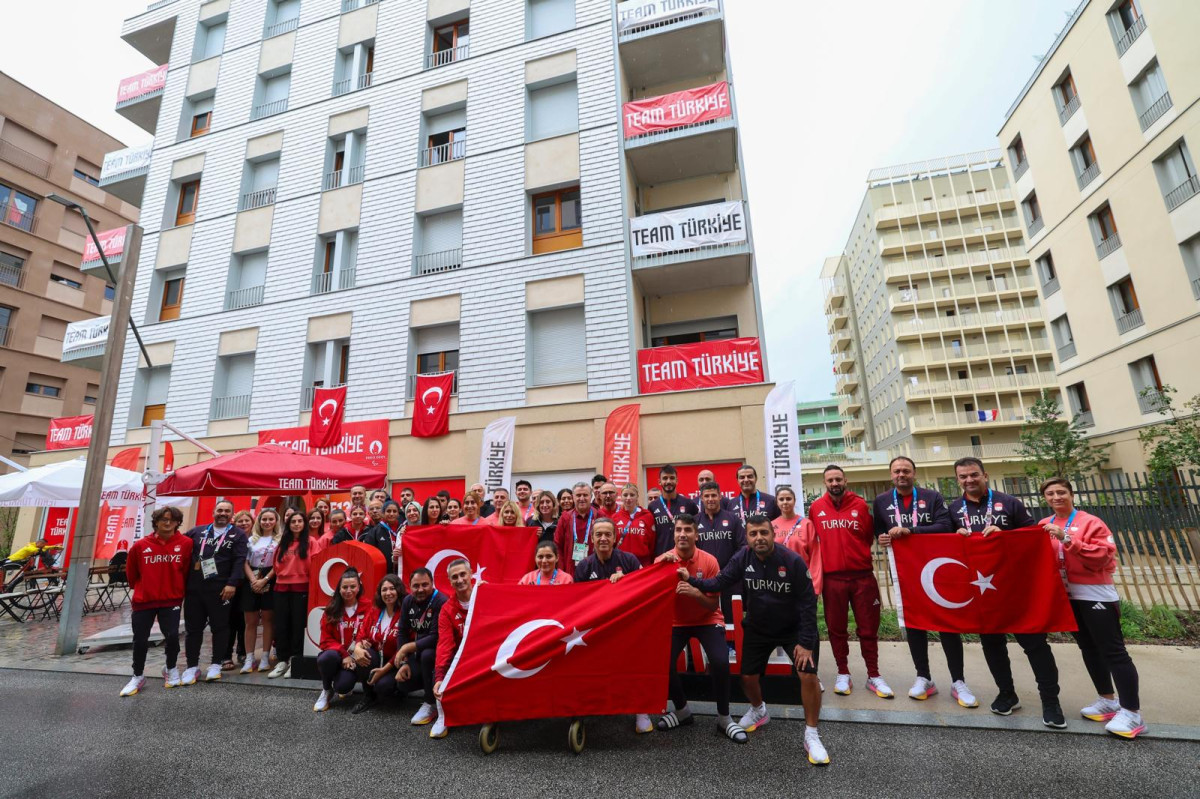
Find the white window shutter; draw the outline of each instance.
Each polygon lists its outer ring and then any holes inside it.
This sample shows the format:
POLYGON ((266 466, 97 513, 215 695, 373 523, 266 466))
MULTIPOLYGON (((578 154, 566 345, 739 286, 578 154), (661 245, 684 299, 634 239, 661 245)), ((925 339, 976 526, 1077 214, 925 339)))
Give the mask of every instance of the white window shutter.
POLYGON ((422 217, 421 254, 429 254, 462 248, 462 210, 456 210, 422 217))
POLYGON ((583 306, 535 312, 530 314, 530 368, 532 385, 548 385, 582 381, 587 379, 586 348, 586 338, 583 306))
POLYGON ((534 39, 570 29, 575 26, 575 0, 529 0, 530 25, 529 30, 530 38, 534 39))
POLYGON ((245 353, 227 357, 226 366, 226 385, 225 396, 229 397, 251 395, 253 386, 255 358, 254 353, 245 353))
POLYGON ((170 379, 171 367, 157 367, 149 370, 147 374, 145 405, 158 405, 166 403, 170 379))
POLYGON ((426 124, 426 135, 432 135, 466 127, 466 114, 465 109, 459 109, 428 117, 426 124))
POLYGON ((578 130, 578 112, 577 83, 572 80, 568 82, 556 84, 533 90, 529 93, 530 111, 530 140, 534 141, 578 130))
POLYGON ((422 328, 416 330, 416 355, 427 354, 460 350, 459 324, 453 324, 441 325, 422 328))

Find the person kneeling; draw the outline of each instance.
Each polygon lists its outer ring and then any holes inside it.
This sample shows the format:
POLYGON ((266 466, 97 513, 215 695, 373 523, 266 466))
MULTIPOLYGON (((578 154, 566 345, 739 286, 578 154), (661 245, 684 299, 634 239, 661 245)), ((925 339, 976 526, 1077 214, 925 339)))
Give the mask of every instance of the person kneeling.
POLYGON ((364 696, 352 709, 353 714, 361 713, 376 704, 379 698, 393 696, 397 690, 394 659, 398 649, 401 612, 402 581, 396 574, 388 574, 381 579, 377 588, 372 611, 367 616, 351 655, 359 671, 370 670, 360 677, 364 696))
POLYGON ((435 666, 435 681, 433 691, 438 707, 438 717, 430 731, 430 738, 444 738, 448 733, 441 708, 442 690, 443 683, 461 643, 466 620, 473 598, 473 585, 474 581, 469 562, 464 558, 458 558, 449 564, 446 571, 455 595, 443 605, 439 614, 435 666))
POLYGON ((414 570, 410 578, 410 594, 404 597, 401 608, 399 641, 402 642, 392 660, 397 670, 398 691, 405 693, 420 690, 423 694, 423 702, 409 723, 419 726, 432 722, 437 716, 433 699, 434 675, 439 636, 438 626, 442 607, 449 598, 434 587, 432 573, 423 567, 414 570))
POLYGON ((321 625, 320 653, 317 658, 317 667, 322 680, 322 690, 313 708, 316 713, 327 710, 335 694, 340 698, 352 692, 355 684, 359 679, 358 671, 360 667, 351 656, 351 648, 358 639, 363 620, 367 614, 366 608, 361 606, 362 583, 357 570, 351 567, 346 569, 339 580, 338 589, 325 610, 321 625))

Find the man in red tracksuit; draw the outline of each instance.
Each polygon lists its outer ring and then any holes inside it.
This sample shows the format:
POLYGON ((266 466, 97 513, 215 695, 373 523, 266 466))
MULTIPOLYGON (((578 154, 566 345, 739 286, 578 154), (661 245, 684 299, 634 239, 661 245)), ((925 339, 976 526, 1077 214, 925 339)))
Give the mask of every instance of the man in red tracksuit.
POLYGON ((447 566, 447 574, 455 594, 443 604, 439 617, 433 693, 437 701, 438 716, 430 731, 430 738, 442 738, 448 734, 441 705, 442 686, 463 638, 466 619, 470 609, 474 579, 467 559, 460 558, 453 561, 447 566))
POLYGON ((868 674, 867 687, 882 698, 894 698, 894 693, 878 671, 878 635, 881 602, 872 562, 873 527, 867 502, 847 488, 844 471, 835 464, 825 468, 823 479, 827 492, 811 504, 807 521, 812 523, 819 545, 820 570, 823 575, 822 596, 828 633, 837 668, 835 693, 845 695, 851 694, 852 682, 849 672, 848 607, 853 610, 858 638, 868 674))

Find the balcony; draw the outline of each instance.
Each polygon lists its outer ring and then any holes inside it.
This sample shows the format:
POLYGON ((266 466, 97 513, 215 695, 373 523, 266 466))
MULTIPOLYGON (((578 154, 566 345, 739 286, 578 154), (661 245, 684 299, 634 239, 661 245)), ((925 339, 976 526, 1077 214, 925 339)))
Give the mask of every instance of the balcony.
POLYGON ((358 76, 336 81, 332 85, 332 96, 337 97, 351 92, 369 88, 372 84, 372 80, 373 72, 368 72, 358 76))
POLYGON ((1060 124, 1064 126, 1080 107, 1080 97, 1076 93, 1059 111, 1060 124))
POLYGON ((1173 102, 1169 92, 1164 92, 1164 94, 1146 109, 1143 113, 1139 115, 1139 123, 1143 132, 1147 130, 1173 106, 1173 102))
POLYGON ((1165 396, 1160 389, 1143 389, 1138 392, 1137 398, 1139 408, 1142 414, 1150 414, 1161 413, 1163 408, 1165 408, 1165 396))
POLYGON ((1060 363, 1076 356, 1077 350, 1074 341, 1070 341, 1057 347, 1057 353, 1060 363))
POLYGON ((1191 282, 1193 293, 1195 299, 1200 300, 1200 278, 1194 278, 1191 282))
POLYGON ((963 210, 977 212, 984 207, 991 210, 998 206, 1005 208, 1013 208, 1015 203, 1011 190, 1003 189, 995 191, 981 191, 966 195, 958 195, 883 207, 876 211, 875 220, 877 228, 892 227, 891 223, 914 224, 918 221, 933 221, 940 218, 957 219, 963 210))
POLYGON ((418 276, 441 273, 459 269, 462 265, 462 247, 437 252, 415 255, 413 259, 413 275, 418 276))
POLYGON ((44 178, 48 176, 51 166, 49 162, 22 149, 5 140, 0 140, 0 159, 12 164, 21 170, 37 177, 44 178))
POLYGON ((849 353, 839 353, 834 355, 834 366, 835 372, 844 374, 853 370, 856 364, 855 358, 849 353))
POLYGON ((630 18, 623 3, 617 5, 619 54, 628 84, 635 86, 653 86, 707 75, 722 74, 727 68, 725 49, 725 26, 722 2, 680 10, 674 17, 651 19, 630 18))
POLYGON ((885 276, 888 281, 903 279, 913 276, 927 278, 939 274, 948 274, 958 269, 969 269, 975 267, 989 267, 995 264, 1028 262, 1028 255, 1024 247, 1012 246, 953 254, 937 257, 920 258, 887 264, 885 268, 885 276))
POLYGON ((842 312, 828 315, 827 329, 830 334, 832 334, 839 330, 848 326, 848 314, 842 312))
POLYGON ((36 231, 37 221, 34 210, 22 210, 15 201, 10 201, 6 206, 0 207, 0 212, 4 224, 32 234, 36 231))
MULTIPOLYGON (((409 401, 412 401, 416 393, 416 386, 417 374, 408 374, 406 380, 407 391, 406 396, 409 401)), ((455 370, 454 378, 452 388, 451 395, 456 396, 459 392, 459 371, 455 370)))
POLYGON ((448 48, 426 54, 425 59, 425 69, 428 70, 440 67, 452 63, 463 60, 469 57, 469 44, 456 47, 448 48))
POLYGON ((899 363, 901 369, 921 368, 928 366, 976 360, 983 361, 997 359, 1006 360, 1012 357, 1024 357, 1051 353, 1050 341, 1044 337, 1021 341, 997 342, 991 346, 978 344, 974 345, 943 347, 924 347, 900 352, 899 363))
POLYGON ((825 300, 826 310, 840 308, 845 302, 847 295, 847 289, 845 281, 840 279, 835 279, 828 288, 826 293, 825 300))
POLYGON ((286 112, 288 107, 288 97, 283 99, 259 104, 252 108, 251 119, 253 121, 274 115, 286 112))
POLYGON ((1075 414, 1073 421, 1079 422, 1081 427, 1091 427, 1095 426, 1093 413, 1090 409, 1088 410, 1081 411, 1075 414))
POLYGON ((1126 30, 1120 38, 1116 41, 1116 46, 1119 56, 1123 55, 1137 39, 1146 28, 1146 19, 1144 15, 1140 15, 1126 30))
POLYGON ((1120 334, 1124 334, 1144 325, 1143 315, 1140 308, 1136 308, 1119 315, 1116 320, 1118 330, 1120 334))
POLYGON ((348 13, 357 9, 377 3, 380 0, 343 0, 341 8, 342 13, 348 13))
MULTIPOLYGON (((307 386, 302 388, 300 412, 311 411, 315 394, 316 388, 324 388, 325 386, 322 385, 318 386, 307 386)), ((343 387, 346 383, 334 383, 327 388, 338 388, 343 387)))
POLYGON ((1005 443, 1001 444, 989 444, 937 447, 911 450, 905 453, 923 465, 935 462, 952 462, 963 457, 973 457, 983 459, 987 462, 1011 460, 1019 459, 1019 445, 1015 443, 1005 443))
POLYGON ((1112 234, 1098 242, 1096 246, 1097 255, 1099 259, 1103 259, 1114 252, 1122 246, 1120 236, 1115 230, 1112 234))
POLYGON ((910 401, 935 397, 978 394, 982 393, 989 394, 1035 389, 1052 388, 1057 385, 1054 371, 1036 371, 1031 373, 974 377, 965 379, 939 380, 915 384, 909 383, 904 386, 904 398, 910 401))
POLYGON ((731 173, 737 168, 738 142, 736 121, 733 115, 733 89, 728 87, 728 113, 704 121, 682 124, 672 127, 631 136, 624 139, 624 148, 628 161, 640 184, 659 184, 706 175, 731 173))
POLYGON ((898 306, 935 307, 939 301, 950 303, 960 300, 982 297, 990 297, 1011 292, 1016 293, 1034 293, 1037 289, 1032 279, 1007 275, 1000 275, 991 281, 956 281, 936 284, 918 289, 910 287, 902 288, 888 296, 889 308, 895 310, 898 306))
POLYGON ((269 188, 243 194, 240 199, 238 209, 240 211, 245 211, 252 210, 274 204, 276 193, 276 187, 269 188))
POLYGON ((182 3, 177 3, 173 0, 158 0, 149 4, 146 11, 126 21, 122 27, 121 38, 132 47, 155 64, 163 64, 168 62, 175 31, 177 18, 182 3))
POLYGON ((153 147, 153 143, 139 147, 133 147, 105 154, 98 186, 134 206, 141 205, 153 147))
POLYGON ((467 140, 465 138, 432 147, 423 148, 419 152, 419 167, 423 168, 437 165, 460 159, 465 157, 465 149, 467 140))
POLYGON ((914 432, 922 432, 957 428, 1004 427, 1024 425, 1027 419, 1024 412, 1019 408, 1000 408, 996 419, 986 421, 979 416, 986 411, 934 412, 909 412, 910 429, 914 432))
POLYGON ((0 285, 4 285, 19 289, 23 289, 26 276, 26 272, 22 266, 15 265, 10 263, 0 262, 0 285))
POLYGON ((216 421, 237 418, 249 417, 250 412, 252 395, 247 394, 227 397, 212 397, 210 405, 209 421, 216 421))
POLYGON ((0 348, 5 348, 9 347, 10 334, 12 333, 12 328, 8 326, 0 326, 0 348))
POLYGON ((895 323, 895 335, 916 336, 944 331, 1032 324, 1043 325, 1044 321, 1040 313, 1034 309, 1006 309, 979 313, 966 313, 953 316, 942 316, 912 319, 895 323))
POLYGON ((1200 176, 1193 175, 1166 195, 1165 199, 1169 211, 1173 211, 1189 199, 1200 192, 1200 176))
POLYGON ((865 430, 864 422, 861 418, 855 417, 843 422, 842 429, 842 435, 845 439, 852 440, 856 439, 864 434, 865 430))
POLYGON ((1021 161, 1013 166, 1013 179, 1014 183, 1019 180, 1028 171, 1029 165, 1028 159, 1021 161))
POLYGON ((260 285, 239 289, 226 291, 224 310, 229 311, 261 305, 264 298, 264 286, 260 285))
POLYGON ((850 391, 852 392, 840 395, 838 405, 840 414, 853 414, 862 410, 862 402, 857 391, 850 391))
POLYGON ((342 270, 338 272, 323 272, 313 275, 311 282, 310 295, 318 295, 346 289, 354 288, 355 282, 356 268, 342 270))
POLYGON ((1077 183, 1078 187, 1081 191, 1094 180, 1099 176, 1100 172, 1098 161, 1093 161, 1090 165, 1077 175, 1077 183))
POLYGON ((838 393, 844 394, 854 391, 859 385, 859 379, 856 373, 852 371, 844 374, 840 374, 835 377, 835 386, 838 393))
POLYGON ((1028 235, 1031 239, 1039 233, 1044 227, 1044 218, 1040 216, 1035 219, 1027 223, 1028 235))
POLYGON ((348 169, 336 170, 327 174, 323 180, 322 191, 324 192, 331 191, 335 189, 356 184, 363 182, 365 173, 365 165, 359 165, 348 169))
POLYGON ((298 16, 264 25, 263 34, 262 38, 265 40, 296 30, 298 27, 299 19, 298 16))
POLYGON ((61 362, 89 369, 99 369, 102 362, 106 347, 110 318, 106 316, 68 323, 62 346, 61 362))
POLYGON ((831 336, 831 343, 832 351, 836 352, 849 348, 851 341, 851 337, 849 334, 842 333, 831 336))
POLYGON ((119 86, 117 103, 115 107, 116 112, 152 135, 156 132, 161 103, 168 71, 168 64, 163 64, 155 68, 123 80, 119 86))
POLYGON ((925 257, 948 246, 983 247, 990 245, 1003 246, 1010 241, 1021 237, 1020 221, 1011 213, 989 221, 985 225, 981 221, 966 219, 963 224, 931 222, 923 228, 910 227, 878 237, 880 252, 885 258, 910 254, 925 257))
POLYGON ((725 203, 713 203, 662 213, 650 213, 629 219, 631 264, 634 275, 645 292, 663 296, 691 290, 696 286, 721 287, 747 285, 751 278, 751 247, 745 202, 736 201, 725 203))

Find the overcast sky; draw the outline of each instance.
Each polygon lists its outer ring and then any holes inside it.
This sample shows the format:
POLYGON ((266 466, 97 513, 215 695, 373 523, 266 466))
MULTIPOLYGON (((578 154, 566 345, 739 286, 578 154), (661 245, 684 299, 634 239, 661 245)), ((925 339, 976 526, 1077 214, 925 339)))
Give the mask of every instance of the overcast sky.
MULTIPOLYGON (((818 3, 811 0, 731 0, 726 3, 729 42, 764 311, 769 364, 773 380, 796 379, 798 399, 818 398, 832 391, 833 384, 819 273, 824 258, 841 252, 863 195, 866 175, 871 168, 997 147, 995 136, 1006 112, 1078 0, 1005 0, 1003 4, 977 0, 867 0, 818 3)), ((112 111, 119 80, 153 66, 118 37, 122 21, 146 9, 147 0, 44 0, 29 4, 10 2, 0 33, 0 69, 128 144, 146 143, 150 136, 112 111)))

